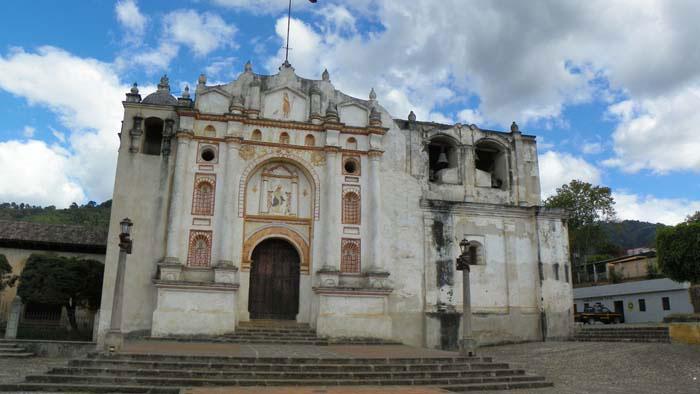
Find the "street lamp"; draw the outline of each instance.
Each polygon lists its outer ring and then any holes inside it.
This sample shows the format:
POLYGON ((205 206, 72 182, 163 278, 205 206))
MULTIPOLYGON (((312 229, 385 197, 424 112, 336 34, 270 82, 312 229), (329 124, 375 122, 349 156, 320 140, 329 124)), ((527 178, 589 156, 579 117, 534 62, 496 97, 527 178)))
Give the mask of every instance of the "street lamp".
POLYGON ((119 253, 111 314, 110 328, 106 336, 105 344, 110 353, 120 349, 123 344, 123 336, 121 330, 123 309, 124 285, 126 255, 131 254, 133 242, 130 237, 133 224, 129 218, 124 218, 120 223, 119 246, 119 253))
POLYGON ((127 254, 131 254, 132 248, 132 240, 130 239, 131 227, 133 226, 133 222, 128 218, 124 218, 120 223, 121 232, 119 235, 120 242, 119 244, 120 250, 122 250, 127 254))
POLYGON ((463 272, 463 323, 462 338, 460 341, 460 354, 464 356, 475 356, 476 343, 472 336, 471 317, 470 286, 470 266, 476 263, 472 258, 470 249, 472 243, 465 238, 459 244, 461 255, 456 259, 457 265, 457 269, 463 272))

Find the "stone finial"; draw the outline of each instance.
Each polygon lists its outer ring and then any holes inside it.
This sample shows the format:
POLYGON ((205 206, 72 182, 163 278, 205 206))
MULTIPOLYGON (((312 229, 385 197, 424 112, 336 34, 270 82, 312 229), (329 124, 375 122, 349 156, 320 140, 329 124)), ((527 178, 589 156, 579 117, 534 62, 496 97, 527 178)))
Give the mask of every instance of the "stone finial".
POLYGON ((248 73, 251 72, 252 72, 252 64, 249 59, 245 64, 244 67, 244 72, 248 73))
POLYGON ((130 90, 130 92, 126 93, 126 102, 137 102, 135 103, 141 102, 141 96, 139 93, 138 87, 136 82, 134 82, 130 90))
POLYGON ((515 121, 513 121, 510 127, 511 132, 515 133, 518 132, 519 132, 519 127, 515 121))
POLYGON ((329 73, 327 69, 324 69, 324 70, 321 77, 323 81, 330 81, 330 78, 329 73))
POLYGON ((190 97, 190 90, 188 85, 186 85, 182 94, 182 98, 187 99, 191 98, 190 97))
POLYGON ((205 84, 206 86, 207 78, 203 73, 199 75, 198 81, 198 85, 204 86, 205 84))
POLYGON ((162 76, 158 85, 158 89, 159 91, 162 90, 169 92, 170 90, 169 81, 169 77, 168 79, 167 74, 166 74, 162 76))
POLYGON ((408 116, 409 123, 410 122, 414 122, 416 121, 416 117, 415 113, 411 110, 408 116))
POLYGON ((377 96, 374 89, 372 87, 371 90, 369 94, 369 99, 372 101, 376 100, 377 96))

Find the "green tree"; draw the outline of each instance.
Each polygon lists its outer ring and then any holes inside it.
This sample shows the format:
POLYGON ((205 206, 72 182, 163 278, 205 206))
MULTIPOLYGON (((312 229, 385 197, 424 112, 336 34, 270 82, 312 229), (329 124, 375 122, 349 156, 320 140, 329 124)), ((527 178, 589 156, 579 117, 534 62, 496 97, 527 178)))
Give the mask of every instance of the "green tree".
POLYGON ((663 274, 675 281, 680 282, 689 282, 693 285, 689 289, 691 301, 693 305, 695 313, 700 313, 700 221, 693 221, 679 224, 673 227, 667 227, 659 230, 657 236, 657 255, 659 267, 663 274))
POLYGON ((607 187, 595 186, 589 183, 577 180, 573 180, 568 184, 563 185, 556 190, 556 194, 547 198, 544 203, 546 207, 567 209, 569 216, 568 224, 571 260, 575 265, 585 262, 586 256, 602 249, 609 249, 607 237, 599 224, 604 221, 614 220, 616 213, 614 207, 615 202, 611 194, 611 189, 607 187))
POLYGON ((30 302, 60 305, 66 308, 69 321, 73 330, 78 331, 78 327, 76 319, 76 309, 80 307, 92 310, 98 310, 100 303, 104 265, 98 261, 71 257, 65 257, 48 254, 32 254, 28 259, 20 278, 18 293, 22 298, 24 302, 30 302))
POLYGON ((696 211, 696 212, 686 217, 686 222, 700 222, 700 211, 696 211))
POLYGON ((12 268, 4 254, 0 254, 0 291, 4 290, 7 287, 13 287, 18 278, 18 276, 12 274, 12 268))

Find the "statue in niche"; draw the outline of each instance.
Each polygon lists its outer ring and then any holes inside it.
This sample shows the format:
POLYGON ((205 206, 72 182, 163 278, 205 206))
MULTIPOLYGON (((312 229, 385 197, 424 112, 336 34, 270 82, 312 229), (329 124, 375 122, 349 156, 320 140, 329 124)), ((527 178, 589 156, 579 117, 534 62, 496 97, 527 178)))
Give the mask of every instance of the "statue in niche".
POLYGON ((287 92, 284 92, 282 102, 282 108, 283 116, 286 120, 289 116, 291 111, 291 103, 287 92))
POLYGON ((269 191, 268 203, 269 211, 274 214, 283 215, 289 215, 289 207, 290 193, 285 193, 283 188, 281 185, 277 185, 273 191, 269 191))

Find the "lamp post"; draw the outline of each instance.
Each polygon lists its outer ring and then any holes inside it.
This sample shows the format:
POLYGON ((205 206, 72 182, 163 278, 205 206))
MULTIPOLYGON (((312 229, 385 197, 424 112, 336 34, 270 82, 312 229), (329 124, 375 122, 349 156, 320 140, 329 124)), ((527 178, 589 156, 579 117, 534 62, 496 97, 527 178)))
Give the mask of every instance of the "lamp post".
POLYGON ((123 307, 125 266, 127 254, 131 254, 133 242, 130 237, 131 231, 133 224, 130 219, 126 218, 120 222, 119 247, 119 254, 111 315, 110 326, 105 342, 108 351, 113 352, 120 349, 123 343, 123 337, 121 330, 123 307))
POLYGON ((462 338, 460 341, 460 354, 464 356, 475 356, 476 343, 472 336, 471 316, 470 285, 470 266, 475 264, 470 253, 471 242, 463 238, 459 245, 461 253, 457 260, 457 269, 463 272, 463 305, 462 338))

